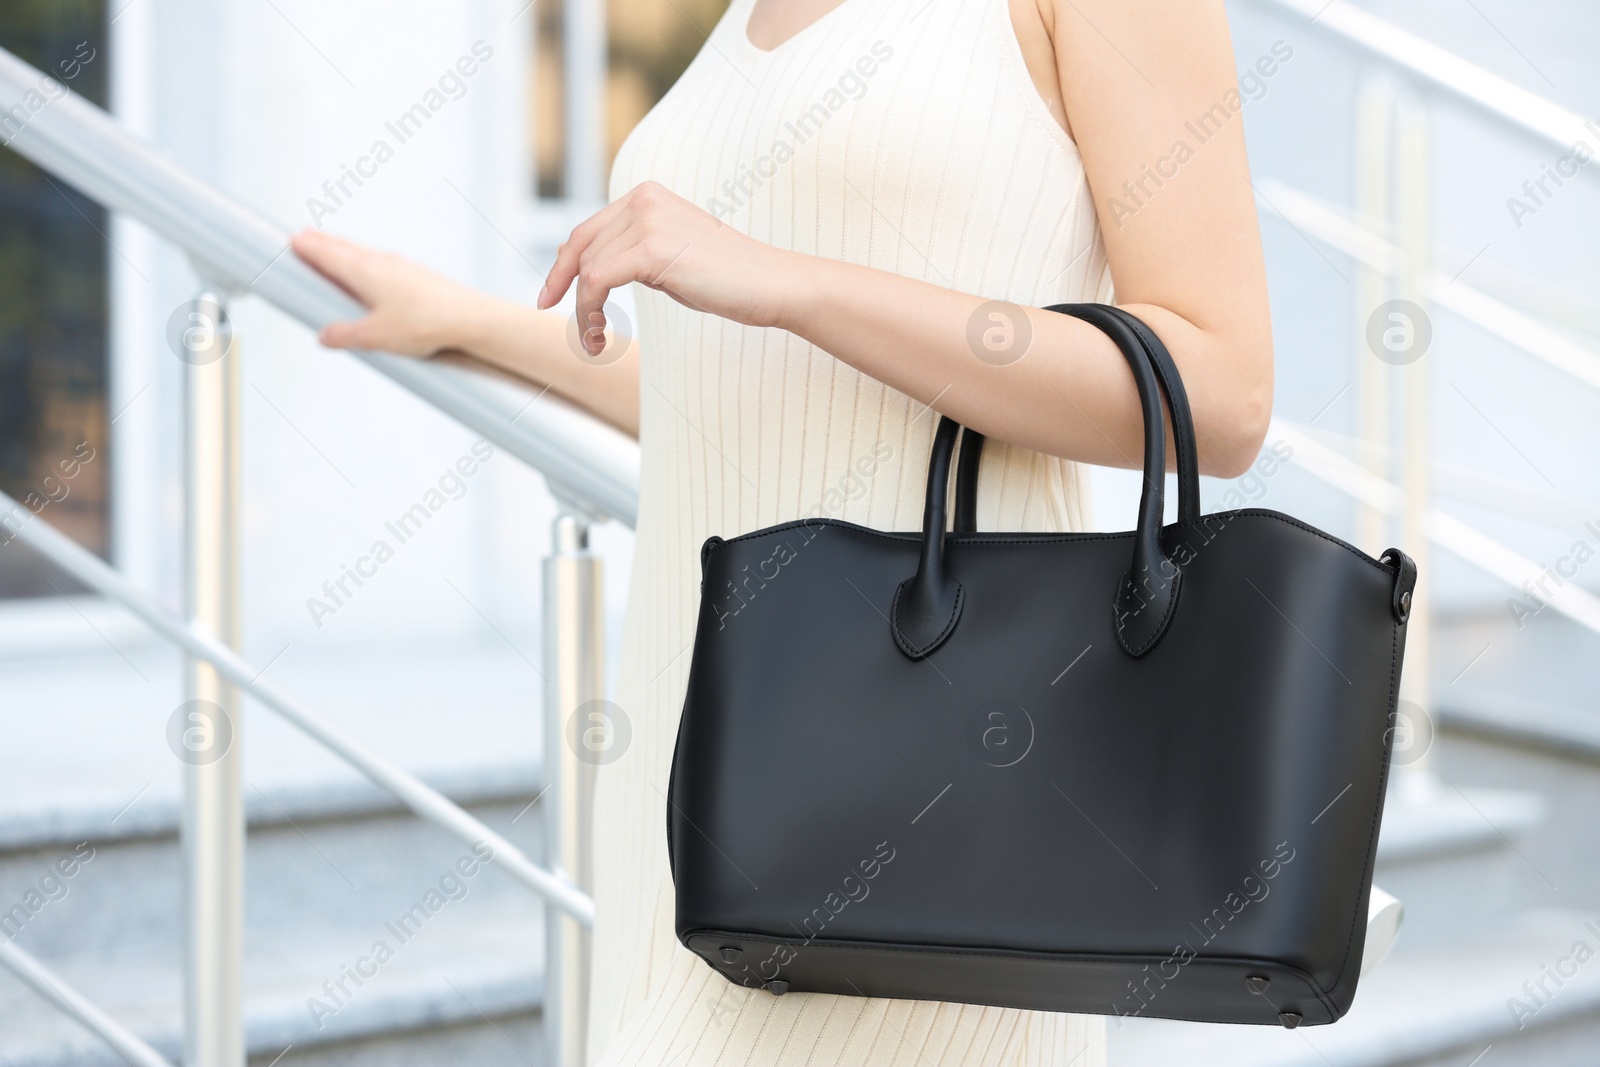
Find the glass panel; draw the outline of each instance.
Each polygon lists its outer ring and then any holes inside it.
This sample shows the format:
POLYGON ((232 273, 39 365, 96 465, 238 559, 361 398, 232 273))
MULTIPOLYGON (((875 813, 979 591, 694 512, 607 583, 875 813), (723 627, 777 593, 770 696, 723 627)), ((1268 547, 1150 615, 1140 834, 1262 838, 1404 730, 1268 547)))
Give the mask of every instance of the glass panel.
MULTIPOLYGON (((104 558, 110 547, 107 438, 108 317, 106 212, 9 151, 0 154, 0 409, 0 488, 25 504, 26 512, 0 515, 0 598, 36 597, 81 590, 8 534, 22 523, 46 520, 104 558)), ((56 79, 21 100, 0 100, 0 143, 6 143, 58 99, 64 86, 104 106, 106 93, 105 10, 102 0, 5 0, 0 5, 0 45, 56 79)))

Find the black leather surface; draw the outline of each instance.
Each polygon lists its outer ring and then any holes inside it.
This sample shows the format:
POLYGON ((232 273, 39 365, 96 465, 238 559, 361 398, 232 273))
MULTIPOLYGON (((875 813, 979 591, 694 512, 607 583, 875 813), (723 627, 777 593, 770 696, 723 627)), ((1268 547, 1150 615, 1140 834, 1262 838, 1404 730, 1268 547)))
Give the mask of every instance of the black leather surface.
MULTIPOLYGON (((1136 657, 1146 654, 1163 636, 1176 609, 1182 586, 1182 570, 1161 546, 1160 530, 1164 506, 1165 433, 1161 405, 1165 397, 1178 433, 1179 520, 1199 516, 1197 464, 1189 407, 1175 367, 1161 342, 1133 316, 1114 307, 1097 304, 1062 304, 1047 309, 1083 319, 1110 335, 1128 361, 1143 412, 1143 484, 1129 570, 1115 583, 1112 604, 1117 640, 1125 652, 1136 657)), ((960 583, 950 578, 941 558, 945 516, 946 478, 957 439, 957 424, 942 416, 932 447, 923 528, 923 559, 915 576, 900 589, 891 618, 898 646, 913 658, 931 653, 949 635, 960 618, 960 583), (901 626, 901 605, 908 600, 919 608, 906 616, 911 626, 901 626)), ((956 493, 956 530, 971 530, 975 507, 977 474, 983 441, 982 436, 967 432, 956 493)))
POLYGON ((889 620, 895 641, 903 653, 912 658, 920 658, 931 653, 949 636, 959 621, 963 600, 963 590, 960 582, 951 576, 944 551, 949 472, 955 443, 962 428, 952 420, 942 416, 937 428, 932 448, 925 497, 922 549, 916 570, 900 584, 891 603, 889 620))
POLYGON ((899 585, 925 561, 922 531, 886 533, 832 520, 800 521, 705 545, 701 611, 669 792, 668 818, 679 938, 731 980, 756 985, 775 979, 790 989, 1006 1005, 1051 1010, 1279 1024, 1285 1011, 1309 1024, 1335 1020, 1349 1008, 1356 987, 1405 630, 1392 613, 1403 556, 1381 564, 1333 537, 1274 511, 1249 510, 1202 516, 1159 531, 1163 551, 1182 569, 1183 594, 1160 641, 1138 658, 1120 648, 1109 593, 1128 572, 1136 534, 949 533, 942 540, 944 566, 963 592, 959 622, 931 654, 912 659, 898 647, 888 619, 899 585), (736 616, 718 611, 734 580, 757 588, 736 616), (1264 994, 1251 991, 1250 976, 1269 978, 1264 994))
MULTIPOLYGON (((1173 422, 1179 496, 1178 521, 1187 521, 1200 517, 1200 502, 1198 478, 1199 466, 1191 412, 1179 372, 1167 348, 1144 322, 1123 309, 1112 305, 1104 305, 1109 313, 1115 315, 1127 324, 1141 340, 1161 384, 1173 422)), ((1060 305, 1048 309, 1067 312, 1076 305, 1060 305)))
POLYGON ((977 486, 985 436, 967 427, 963 427, 959 444, 953 522, 953 529, 958 532, 976 532, 977 486))
POLYGON ((1277 964, 1199 956, 1181 963, 1169 953, 1146 957, 1079 954, 1068 962, 1053 954, 997 951, 960 953, 941 947, 890 946, 832 939, 774 941, 701 930, 692 935, 687 945, 732 982, 759 987, 780 972, 793 989, 847 995, 929 1000, 949 1000, 942 957, 955 956, 974 995, 969 1002, 1049 1011, 1064 1003, 1095 1004, 1110 990, 1122 990, 1122 1000, 1098 1013, 1133 1017, 1159 1002, 1161 1017, 1241 1023, 1280 1023, 1281 1011, 1301 1016, 1297 1023, 1317 1024, 1335 1021, 1335 1010, 1305 974, 1277 964), (1249 979, 1268 979, 1262 994, 1252 994, 1249 979), (738 953, 730 964, 722 959, 729 947, 738 953), (1215 996, 1218 988, 1231 991, 1227 999, 1215 996))

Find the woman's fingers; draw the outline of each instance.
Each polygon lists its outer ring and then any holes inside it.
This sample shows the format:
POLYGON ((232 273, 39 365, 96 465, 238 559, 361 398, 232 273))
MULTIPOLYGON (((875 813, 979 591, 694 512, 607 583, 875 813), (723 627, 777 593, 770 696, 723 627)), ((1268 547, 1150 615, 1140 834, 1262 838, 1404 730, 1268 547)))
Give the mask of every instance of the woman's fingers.
POLYGON ((541 309, 547 309, 559 301, 578 276, 581 269, 580 261, 586 250, 603 234, 610 230, 615 222, 626 226, 625 216, 632 193, 611 203, 574 229, 566 242, 559 247, 556 259, 536 300, 536 306, 541 309))
POLYGON ((294 234, 291 239, 291 246, 297 255, 325 276, 365 303, 365 294, 367 275, 366 267, 372 252, 363 247, 322 232, 308 229, 294 234))
POLYGON ((370 315, 356 320, 332 323, 322 328, 317 335, 319 343, 329 348, 344 349, 357 349, 378 347, 370 336, 370 315))
POLYGON ((580 341, 585 351, 592 356, 600 353, 605 347, 604 329, 606 325, 604 303, 612 287, 626 283, 622 281, 611 284, 599 265, 584 268, 578 275, 575 297, 575 318, 580 328, 580 341))
POLYGON ((604 312, 605 300, 611 291, 633 281, 646 281, 654 261, 643 241, 624 239, 615 242, 585 266, 578 276, 575 316, 580 326, 580 338, 586 352, 592 356, 600 354, 606 346, 604 331, 607 324, 604 312))
POLYGON ((541 309, 552 307, 569 289, 575 289, 576 316, 585 353, 592 355, 604 350, 605 300, 613 288, 635 281, 663 292, 687 307, 751 324, 768 325, 775 317, 773 296, 782 291, 781 267, 772 249, 730 229, 699 208, 656 183, 645 182, 576 228, 559 252, 537 303, 541 309))
POLYGON ((472 321, 481 295, 402 256, 381 252, 316 231, 304 231, 292 237, 293 247, 313 267, 347 290, 367 310, 349 321, 329 325, 318 334, 322 343, 330 347, 378 350, 423 358, 443 349, 457 346, 472 321))
MULTIPOLYGON (((365 259, 370 253, 362 247, 317 230, 306 229, 294 234, 291 239, 291 247, 302 259, 364 304, 370 304, 366 283, 365 259)), ((360 319, 329 324, 318 332, 318 342, 329 348, 346 349, 368 347, 369 315, 360 319)))
POLYGON ((656 183, 646 181, 578 226, 560 249, 536 303, 542 310, 553 306, 575 282, 575 316, 584 350, 593 356, 604 350, 605 302, 611 290, 636 279, 658 289, 662 264, 654 261, 660 257, 646 252, 659 252, 664 229, 670 229, 672 220, 687 204, 656 183))
POLYGON ((607 324, 604 306, 611 290, 636 279, 615 274, 613 268, 622 256, 641 242, 632 215, 616 214, 595 233, 580 256, 575 295, 575 318, 580 328, 580 337, 586 351, 593 355, 599 354, 605 347, 604 330, 607 324))

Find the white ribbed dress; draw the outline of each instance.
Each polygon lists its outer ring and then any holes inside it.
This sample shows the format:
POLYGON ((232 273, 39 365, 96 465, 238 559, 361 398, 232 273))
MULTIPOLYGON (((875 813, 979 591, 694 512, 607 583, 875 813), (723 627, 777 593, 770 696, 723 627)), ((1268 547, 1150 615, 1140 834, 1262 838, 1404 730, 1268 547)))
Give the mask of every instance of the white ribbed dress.
MULTIPOLYGON (((1104 1019, 988 1007, 757 991, 732 986, 676 942, 665 836, 665 792, 695 627, 701 542, 819 513, 892 531, 920 529, 927 458, 937 418, 926 402, 894 391, 785 331, 746 327, 686 309, 662 294, 635 285, 642 361, 640 510, 616 701, 632 720, 632 748, 599 771, 594 826, 597 909, 588 1049, 590 1064, 744 1067, 863 1065, 1102 1067, 1104 1019)), ((1109 272, 1080 158, 1031 82, 1003 0, 849 0, 771 52, 755 48, 745 32, 754 0, 735 0, 689 69, 624 142, 611 177, 612 198, 652 178, 764 243, 907 275, 956 290, 1029 305, 1110 299, 1109 272)), ((984 456, 978 498, 979 529, 1074 530, 1087 527, 1084 474, 1072 463, 992 441, 984 456)))

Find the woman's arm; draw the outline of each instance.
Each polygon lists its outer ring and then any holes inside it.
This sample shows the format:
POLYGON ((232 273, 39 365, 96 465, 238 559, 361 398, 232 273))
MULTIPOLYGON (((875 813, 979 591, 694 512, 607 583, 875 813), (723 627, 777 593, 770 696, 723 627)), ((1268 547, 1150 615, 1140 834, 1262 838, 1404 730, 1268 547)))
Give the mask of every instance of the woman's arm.
MULTIPOLYGON (((1264 271, 1237 101, 1216 133, 1197 146, 1187 124, 1227 103, 1237 87, 1221 0, 1034 0, 1052 49, 1061 94, 1096 203, 1119 302, 1159 333, 1182 371, 1194 412, 1202 471, 1223 476, 1240 474, 1253 461, 1266 432, 1272 393, 1271 344, 1264 271), (1158 189, 1143 176, 1184 139, 1195 151, 1158 189), (1146 187, 1133 213, 1125 182, 1146 187)), ((1005 364, 979 358, 967 342, 970 324, 988 301, 886 272, 771 248, 738 233, 659 185, 646 182, 578 227, 560 252, 538 303, 548 308, 576 281, 578 314, 591 322, 611 289, 637 280, 691 307, 748 324, 786 328, 861 371, 998 440, 1097 464, 1137 468, 1142 455, 1141 418, 1132 376, 1112 343, 1088 323, 1035 309, 1022 309, 1033 337, 1024 357, 1005 364)))
POLYGON ((358 320, 331 324, 320 332, 319 340, 328 347, 369 349, 419 357, 455 350, 557 393, 629 433, 637 435, 639 401, 637 342, 629 340, 619 359, 584 359, 570 341, 571 322, 564 316, 499 299, 457 283, 401 257, 369 249, 314 229, 295 234, 292 247, 304 260, 347 290, 369 310, 358 320))

